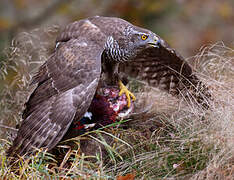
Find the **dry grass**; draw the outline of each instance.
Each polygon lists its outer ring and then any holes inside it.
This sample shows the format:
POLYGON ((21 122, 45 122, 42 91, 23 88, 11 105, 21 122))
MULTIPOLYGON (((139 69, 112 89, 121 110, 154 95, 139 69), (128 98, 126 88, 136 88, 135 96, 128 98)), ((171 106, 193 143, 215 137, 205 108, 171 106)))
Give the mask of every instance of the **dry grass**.
MULTIPOLYGON (((18 168, 8 165, 5 152, 9 145, 6 135, 0 144, 1 165, 0 176, 7 179, 32 178, 63 179, 75 177, 82 179, 115 179, 117 175, 135 172, 137 179, 231 179, 234 175, 234 81, 234 50, 230 49, 221 43, 202 47, 199 54, 191 58, 198 75, 211 89, 214 99, 211 105, 211 109, 206 111, 185 100, 175 98, 158 90, 147 87, 137 86, 136 94, 139 100, 136 104, 135 114, 125 122, 116 124, 119 128, 108 128, 103 131, 99 131, 76 138, 77 149, 68 151, 60 166, 55 162, 56 157, 39 150, 37 154, 26 160, 21 158, 15 163, 18 168), (91 139, 84 144, 84 138, 91 139), (69 160, 69 168, 67 165, 69 160)), ((19 122, 23 104, 31 90, 27 86, 37 66, 45 61, 51 46, 48 42, 48 38, 54 39, 55 30, 45 30, 42 36, 38 31, 31 33, 19 35, 8 52, 8 57, 5 62, 1 62, 1 77, 5 77, 4 81, 4 87, 0 93, 0 122, 6 126, 12 126, 19 122)))

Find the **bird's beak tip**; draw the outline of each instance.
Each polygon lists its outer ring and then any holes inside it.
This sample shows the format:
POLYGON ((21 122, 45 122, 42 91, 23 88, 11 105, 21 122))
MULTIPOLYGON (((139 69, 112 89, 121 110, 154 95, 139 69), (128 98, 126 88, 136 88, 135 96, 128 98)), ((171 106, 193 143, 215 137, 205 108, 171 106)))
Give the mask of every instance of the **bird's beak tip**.
POLYGON ((153 39, 153 40, 148 43, 150 46, 159 48, 161 43, 161 40, 157 37, 155 36, 153 39))

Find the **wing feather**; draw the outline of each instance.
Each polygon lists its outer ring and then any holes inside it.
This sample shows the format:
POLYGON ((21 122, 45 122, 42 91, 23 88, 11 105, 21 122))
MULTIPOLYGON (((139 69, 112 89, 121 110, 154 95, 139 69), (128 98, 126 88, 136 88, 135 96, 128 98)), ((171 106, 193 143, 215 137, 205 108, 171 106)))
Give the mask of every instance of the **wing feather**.
POLYGON ((211 99, 211 95, 208 89, 198 78, 194 73, 190 65, 186 62, 182 56, 177 53, 174 49, 170 48, 168 44, 163 40, 161 38, 161 43, 159 48, 155 47, 151 47, 144 50, 139 54, 137 56, 134 61, 128 62, 124 64, 120 64, 119 70, 132 77, 145 81, 150 85, 165 90, 170 93, 174 95, 178 95, 182 93, 187 94, 184 96, 193 96, 196 101, 200 104, 207 108, 209 105, 208 99, 211 99))
POLYGON ((26 108, 23 115, 24 120, 23 121, 11 148, 8 150, 8 154, 15 154, 22 155, 33 151, 33 147, 38 148, 44 147, 45 148, 52 149, 61 139, 68 129, 75 116, 77 118, 81 118, 88 108, 95 93, 98 84, 101 71, 101 56, 103 48, 91 41, 83 38, 81 39, 71 39, 65 43, 62 44, 50 57, 46 63, 42 65, 38 73, 32 83, 38 83, 37 87, 31 95, 26 105, 26 108), (88 45, 84 47, 84 43, 88 45))

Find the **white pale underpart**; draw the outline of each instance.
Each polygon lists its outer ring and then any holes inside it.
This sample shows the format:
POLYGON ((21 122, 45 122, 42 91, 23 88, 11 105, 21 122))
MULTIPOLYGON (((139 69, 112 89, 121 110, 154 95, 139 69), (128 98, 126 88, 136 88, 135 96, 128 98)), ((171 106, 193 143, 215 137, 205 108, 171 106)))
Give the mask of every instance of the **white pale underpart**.
POLYGON ((114 40, 115 39, 111 36, 108 36, 107 40, 105 44, 105 49, 107 53, 107 56, 111 59, 115 61, 121 62, 126 61, 128 60, 130 55, 129 54, 126 50, 120 48, 119 43, 118 45, 118 41, 114 40))
POLYGON ((92 117, 92 113, 90 112, 86 112, 84 115, 84 117, 89 118, 91 121, 92 117))

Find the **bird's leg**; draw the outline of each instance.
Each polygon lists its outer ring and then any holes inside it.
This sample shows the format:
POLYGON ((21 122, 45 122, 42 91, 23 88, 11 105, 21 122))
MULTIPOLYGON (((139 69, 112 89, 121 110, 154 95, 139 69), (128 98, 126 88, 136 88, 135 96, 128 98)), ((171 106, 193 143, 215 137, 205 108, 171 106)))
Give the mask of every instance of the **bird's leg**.
POLYGON ((127 106, 130 107, 131 103, 131 97, 133 101, 137 99, 136 98, 132 92, 130 92, 120 79, 121 79, 120 77, 121 73, 118 72, 119 63, 114 61, 110 61, 110 60, 106 58, 105 54, 102 54, 102 72, 103 70, 102 78, 103 80, 101 81, 105 83, 108 85, 117 85, 118 82, 119 88, 120 89, 119 96, 120 96, 123 94, 125 94, 127 98, 127 106))
POLYGON ((120 80, 118 81, 120 90, 119 95, 120 96, 123 94, 125 94, 127 98, 127 102, 128 102, 127 106, 130 107, 131 103, 131 97, 134 102, 136 99, 136 98, 133 93, 129 91, 125 85, 123 84, 121 80, 120 80))

